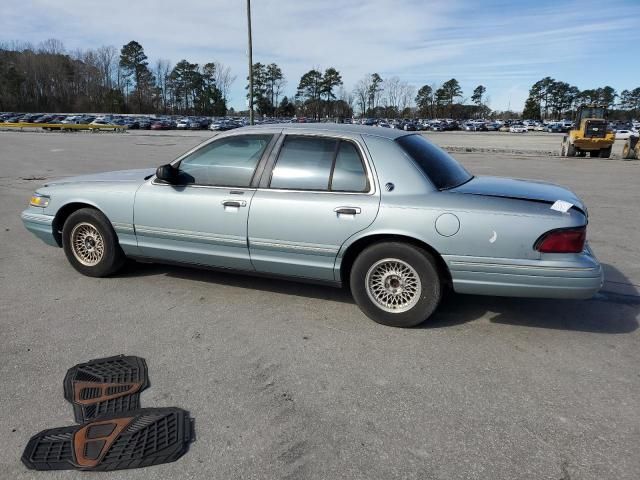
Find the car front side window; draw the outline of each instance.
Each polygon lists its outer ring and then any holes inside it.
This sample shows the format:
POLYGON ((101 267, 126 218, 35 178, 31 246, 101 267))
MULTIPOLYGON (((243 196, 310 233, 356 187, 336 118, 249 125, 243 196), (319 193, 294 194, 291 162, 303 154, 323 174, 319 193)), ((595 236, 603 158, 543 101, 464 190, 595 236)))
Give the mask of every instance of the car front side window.
POLYGON ((179 174, 182 184, 237 187, 249 187, 255 170, 259 161, 272 138, 272 135, 240 135, 225 138, 215 141, 197 150, 182 160, 179 166, 179 174))

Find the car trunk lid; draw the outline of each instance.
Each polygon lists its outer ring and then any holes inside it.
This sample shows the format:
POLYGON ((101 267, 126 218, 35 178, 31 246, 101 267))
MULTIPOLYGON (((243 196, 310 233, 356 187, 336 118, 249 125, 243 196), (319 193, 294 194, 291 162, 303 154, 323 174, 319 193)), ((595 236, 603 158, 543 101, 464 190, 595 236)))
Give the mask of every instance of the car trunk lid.
POLYGON ((582 201, 571 191, 563 187, 549 183, 534 180, 514 179, 485 176, 475 177, 469 181, 448 191, 456 193, 509 198, 547 203, 551 205, 560 200, 571 203, 576 208, 586 215, 587 213, 586 208, 582 201))

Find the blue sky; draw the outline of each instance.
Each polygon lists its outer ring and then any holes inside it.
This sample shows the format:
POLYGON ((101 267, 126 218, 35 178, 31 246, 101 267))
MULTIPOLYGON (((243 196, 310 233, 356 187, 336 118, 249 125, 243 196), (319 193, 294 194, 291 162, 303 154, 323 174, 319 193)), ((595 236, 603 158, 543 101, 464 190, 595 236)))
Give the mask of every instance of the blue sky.
MULTIPOLYGON (((293 94, 301 75, 310 68, 334 66, 342 73, 346 89, 350 90, 366 73, 379 72, 383 78, 397 76, 419 87, 424 84, 439 84, 453 77, 459 80, 467 98, 478 83, 486 86, 491 108, 521 110, 530 85, 546 75, 568 82, 582 89, 611 85, 618 91, 640 86, 640 64, 637 60, 640 43, 640 0, 566 0, 562 1, 472 0, 425 1, 411 0, 252 0, 254 61, 279 63, 288 81, 285 93, 293 94)), ((245 106, 246 48, 245 0, 110 0, 106 2, 70 0, 1 0, 0 5, 0 41, 20 40, 35 43, 57 37, 70 50, 110 45, 119 47, 133 38, 142 44, 151 62, 159 58, 176 62, 183 58, 200 63, 219 61, 229 66, 237 77, 231 92, 231 105, 238 109, 245 106)))

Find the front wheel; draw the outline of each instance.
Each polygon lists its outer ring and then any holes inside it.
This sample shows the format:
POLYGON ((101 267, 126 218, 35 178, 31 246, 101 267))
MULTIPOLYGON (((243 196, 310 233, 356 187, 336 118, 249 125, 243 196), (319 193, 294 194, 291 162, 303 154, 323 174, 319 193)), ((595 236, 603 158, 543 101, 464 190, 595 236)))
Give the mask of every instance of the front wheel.
POLYGON ((600 158, 610 158, 612 150, 612 146, 609 147, 604 149, 601 149, 600 152, 600 158))
POLYGON ((112 274, 121 268, 125 261, 125 257, 120 246, 116 235, 109 221, 100 211, 89 208, 83 208, 71 214, 65 222, 63 228, 62 235, 64 252, 71 265, 82 274, 93 277, 104 277, 112 274))
POLYGON ((440 301, 442 292, 442 283, 433 257, 425 250, 408 244, 396 242, 374 244, 367 248, 356 258, 351 271, 350 284, 353 297, 363 312, 370 318, 378 323, 396 327, 409 327, 417 325, 428 319, 436 309, 440 301))

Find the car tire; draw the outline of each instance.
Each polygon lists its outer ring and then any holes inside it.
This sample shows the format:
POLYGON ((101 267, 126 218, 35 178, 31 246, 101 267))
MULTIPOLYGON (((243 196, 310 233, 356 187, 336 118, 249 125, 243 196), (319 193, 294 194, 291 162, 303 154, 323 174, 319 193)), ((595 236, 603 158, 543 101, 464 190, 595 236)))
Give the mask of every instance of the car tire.
POLYGON ((396 327, 411 327, 421 324, 431 316, 439 304, 442 294, 442 282, 435 261, 430 253, 423 249, 409 244, 398 242, 386 242, 372 245, 361 252, 353 263, 350 275, 350 285, 353 298, 365 315, 376 322, 384 325, 396 327))
POLYGON ((612 147, 607 147, 609 148, 602 149, 601 148, 599 157, 602 158, 610 158, 612 150, 612 147))
POLYGON ((103 213, 95 209, 89 208, 83 208, 71 214, 64 223, 62 234, 63 248, 68 261, 76 270, 84 275, 92 277, 105 277, 118 271, 123 265, 126 258, 120 246, 115 232, 109 221, 103 213))

